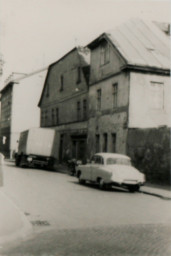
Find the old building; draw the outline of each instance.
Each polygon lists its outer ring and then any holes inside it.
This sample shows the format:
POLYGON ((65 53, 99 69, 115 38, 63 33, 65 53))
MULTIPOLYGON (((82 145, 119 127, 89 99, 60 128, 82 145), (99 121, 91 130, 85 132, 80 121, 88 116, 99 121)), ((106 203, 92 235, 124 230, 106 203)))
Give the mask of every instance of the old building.
POLYGON ((19 135, 21 131, 26 130, 32 127, 39 127, 40 121, 40 110, 37 106, 40 96, 42 90, 43 84, 47 70, 46 68, 41 70, 33 72, 27 75, 21 76, 17 78, 12 76, 10 80, 1 91, 1 109, 0 132, 0 151, 7 157, 12 158, 18 147, 18 143, 19 135))
POLYGON ((131 156, 135 165, 145 172, 149 180, 160 180, 164 182, 169 182, 170 164, 170 138, 171 116, 170 63, 170 56, 169 37, 155 23, 142 21, 137 19, 128 22, 111 31, 102 34, 87 46, 91 51, 89 94, 89 109, 88 132, 88 154, 89 158, 93 153, 100 151, 115 152, 127 154, 131 156))
POLYGON ((56 138, 54 144, 54 157, 60 161, 65 161, 70 158, 75 158, 84 160, 86 156, 87 133, 88 95, 89 69, 90 55, 88 49, 81 47, 76 47, 57 61, 49 66, 47 75, 42 93, 39 104, 41 111, 41 127, 53 127, 56 131, 56 138))

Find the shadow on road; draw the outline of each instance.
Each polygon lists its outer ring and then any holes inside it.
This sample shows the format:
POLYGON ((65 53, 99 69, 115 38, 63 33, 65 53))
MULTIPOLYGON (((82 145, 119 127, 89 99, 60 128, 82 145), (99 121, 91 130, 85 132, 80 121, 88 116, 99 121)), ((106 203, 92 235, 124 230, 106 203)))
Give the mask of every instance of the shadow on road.
MULTIPOLYGON (((91 189, 95 189, 98 190, 96 189, 100 190, 97 184, 90 183, 86 182, 86 184, 82 185, 84 184, 79 184, 79 182, 77 181, 70 181, 68 182, 73 183, 79 186, 85 186, 91 189)), ((100 191, 107 192, 114 192, 127 193, 131 193, 125 189, 117 187, 114 187, 113 185, 113 187, 103 190, 100 191)))

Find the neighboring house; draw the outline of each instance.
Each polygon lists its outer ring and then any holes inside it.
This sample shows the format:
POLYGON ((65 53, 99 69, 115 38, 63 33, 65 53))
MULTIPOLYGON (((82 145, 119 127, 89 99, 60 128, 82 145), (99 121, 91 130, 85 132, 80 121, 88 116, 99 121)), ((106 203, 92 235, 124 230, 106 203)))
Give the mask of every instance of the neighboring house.
POLYGON ((39 104, 41 111, 41 127, 53 127, 56 131, 56 138, 54 144, 54 157, 60 161, 65 161, 68 159, 75 158, 84 160, 86 157, 87 134, 88 102, 88 87, 90 54, 88 49, 81 47, 76 47, 56 62, 50 65, 48 71, 46 79, 39 104))
POLYGON ((47 71, 47 68, 37 71, 33 72, 27 75, 25 75, 19 78, 12 78, 4 87, 1 91, 1 105, 0 138, 0 149, 1 153, 8 157, 12 158, 18 147, 18 143, 19 137, 21 131, 26 130, 32 127, 39 127, 40 121, 40 110, 37 106, 40 97, 44 82, 47 71))
POLYGON ((88 133, 88 158, 95 152, 114 152, 127 154, 131 156, 135 165, 145 172, 148 180, 166 182, 170 183, 170 143, 171 111, 170 68, 170 43, 168 33, 164 34, 160 28, 151 22, 145 22, 138 20, 132 20, 118 27, 114 30, 101 35, 88 45, 91 52, 89 91, 89 110, 88 133))

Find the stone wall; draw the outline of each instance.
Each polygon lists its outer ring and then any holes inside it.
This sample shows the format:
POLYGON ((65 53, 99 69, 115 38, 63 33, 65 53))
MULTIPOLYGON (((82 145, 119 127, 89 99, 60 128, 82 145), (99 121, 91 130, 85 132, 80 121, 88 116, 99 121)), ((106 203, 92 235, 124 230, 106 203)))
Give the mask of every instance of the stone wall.
POLYGON ((170 159, 171 155, 170 140, 170 128, 162 127, 163 128, 143 129, 129 129, 128 131, 127 150, 127 154, 131 156, 134 165, 146 175, 147 182, 159 184, 171 184, 171 174, 170 163, 171 163, 170 159))

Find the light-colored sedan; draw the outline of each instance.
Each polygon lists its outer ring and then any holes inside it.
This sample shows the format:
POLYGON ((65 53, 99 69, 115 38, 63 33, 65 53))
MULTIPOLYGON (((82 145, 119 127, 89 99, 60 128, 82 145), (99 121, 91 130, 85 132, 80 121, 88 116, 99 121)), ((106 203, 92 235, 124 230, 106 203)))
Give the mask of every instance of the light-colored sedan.
POLYGON ((84 184, 87 181, 94 183, 98 183, 100 189, 110 188, 112 185, 121 187, 126 188, 131 192, 138 191, 140 186, 144 185, 145 181, 145 175, 132 166, 131 159, 127 156, 119 154, 111 153, 96 153, 88 164, 84 165, 78 165, 76 168, 76 175, 78 178, 80 184, 84 184))

